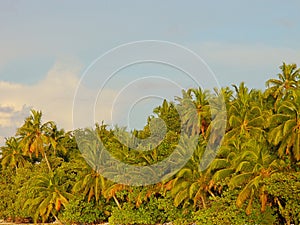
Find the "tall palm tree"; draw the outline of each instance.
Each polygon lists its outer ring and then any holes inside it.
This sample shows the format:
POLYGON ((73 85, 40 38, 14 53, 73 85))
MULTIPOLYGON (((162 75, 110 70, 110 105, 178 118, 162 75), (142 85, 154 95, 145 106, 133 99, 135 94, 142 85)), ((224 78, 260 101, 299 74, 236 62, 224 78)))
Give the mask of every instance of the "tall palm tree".
MULTIPOLYGON (((230 103, 233 99, 233 91, 228 87, 223 87, 219 89, 215 88, 214 87, 214 92, 216 97, 219 98, 224 101, 226 108, 227 112, 229 109, 230 103)), ((216 104, 218 105, 221 103, 216 104)))
POLYGON ((262 133, 264 132, 265 121, 266 121, 263 115, 263 113, 259 107, 252 107, 246 108, 246 109, 240 106, 238 106, 232 105, 232 106, 229 111, 229 128, 230 130, 225 135, 229 138, 235 138, 241 135, 245 135, 247 137, 253 136, 258 137, 262 137, 262 133))
POLYGON ((242 146, 242 140, 244 140, 244 138, 238 138, 236 139, 232 139, 226 142, 227 143, 221 146, 216 158, 213 160, 209 167, 209 169, 213 175, 212 176, 212 183, 215 184, 224 180, 228 178, 229 177, 231 177, 235 170, 234 171, 235 166, 234 166, 239 154, 240 154, 242 146))
POLYGON ((78 181, 75 184, 72 189, 73 193, 83 193, 83 195, 87 196, 88 203, 93 197, 94 197, 96 201, 98 201, 106 185, 106 182, 103 176, 102 176, 88 165, 86 165, 81 174, 82 178, 78 181))
POLYGON ((279 68, 281 69, 281 73, 278 74, 278 79, 270 79, 266 82, 266 86, 269 88, 265 91, 267 95, 272 95, 276 100, 275 106, 276 105, 281 101, 281 99, 286 97, 293 90, 295 90, 299 88, 300 69, 297 69, 297 65, 295 64, 287 64, 283 62, 283 63, 279 68))
POLYGON ((241 82, 239 86, 233 85, 232 85, 235 91, 235 94, 232 100, 232 104, 234 104, 236 102, 245 107, 248 107, 250 104, 252 99, 250 97, 253 90, 248 90, 250 89, 246 87, 244 82, 241 82))
POLYGON ((69 141, 68 136, 63 129, 59 130, 56 125, 57 124, 52 124, 51 128, 46 130, 46 134, 49 138, 49 150, 51 150, 55 156, 57 152, 64 154, 68 153, 67 152, 66 146, 68 139, 69 141))
POLYGON ((262 180, 268 177, 275 172, 279 171, 282 165, 282 162, 277 160, 275 156, 270 154, 269 147, 266 142, 259 142, 253 139, 250 139, 246 141, 233 141, 231 146, 224 148, 220 151, 221 156, 213 161, 210 168, 214 173, 212 180, 216 183, 220 183, 224 186, 224 181, 231 189, 236 188, 240 188, 241 190, 237 198, 237 206, 241 207, 246 200, 248 200, 248 205, 246 209, 247 214, 251 214, 252 203, 255 197, 259 198, 262 206, 260 210, 264 211, 267 203, 267 196, 261 183, 262 180))
POLYGON ((252 203, 255 197, 259 198, 261 202, 261 211, 265 211, 267 200, 267 196, 264 185, 261 185, 262 181, 266 178, 270 177, 270 175, 280 170, 282 164, 277 160, 275 156, 271 155, 269 150, 269 146, 259 143, 255 140, 249 140, 245 145, 244 150, 238 157, 237 163, 235 166, 235 173, 231 179, 229 183, 229 188, 243 187, 238 196, 236 204, 240 208, 248 198, 248 204, 246 209, 246 213, 249 214, 251 213, 252 203))
POLYGON ((235 99, 233 100, 229 109, 228 116, 228 124, 229 126, 226 135, 227 138, 235 138, 243 135, 249 138, 250 136, 261 137, 264 132, 264 128, 266 124, 266 118, 267 112, 263 110, 262 105, 259 104, 259 101, 255 101, 255 97, 254 99, 253 96, 257 96, 257 92, 254 90, 249 91, 245 86, 242 82, 239 87, 234 86, 236 93, 235 99))
POLYGON ((205 91, 200 88, 196 89, 197 88, 191 88, 186 91, 182 90, 182 97, 177 97, 176 99, 179 103, 179 108, 181 111, 181 119, 185 125, 187 129, 191 135, 199 134, 201 133, 205 138, 205 132, 209 124, 210 120, 210 108, 208 99, 209 95, 209 92, 205 90, 205 91))
POLYGON ((195 151, 193 155, 189 161, 184 168, 183 168, 176 174, 174 178, 167 182, 165 186, 166 189, 171 191, 171 193, 174 197, 174 201, 175 207, 183 203, 183 207, 188 206, 191 200, 195 208, 201 207, 206 208, 206 200, 208 195, 214 196, 213 192, 210 189, 210 185, 211 175, 208 170, 204 171, 200 171, 200 163, 204 154, 205 146, 206 141, 202 141, 195 151))
MULTIPOLYGON (((175 106, 172 102, 168 102, 167 100, 164 100, 161 106, 156 107, 153 111, 154 113, 155 114, 165 122, 166 127, 168 131, 171 130, 176 132, 180 132, 180 127, 181 129, 180 123, 180 119, 177 110, 175 106)), ((154 118, 152 117, 151 119, 151 116, 148 120, 148 123, 145 128, 147 129, 145 130, 149 130, 150 121, 154 118)))
POLYGON ((65 191, 64 185, 60 181, 60 177, 53 173, 43 173, 34 177, 28 181, 30 183, 30 187, 28 191, 28 198, 24 204, 24 208, 28 208, 29 212, 32 212, 34 216, 33 218, 36 223, 40 215, 42 219, 43 223, 47 221, 51 214, 58 222, 57 213, 61 210, 62 206, 66 206, 71 195, 65 191))
POLYGON ((101 161, 105 160, 105 158, 102 158, 102 151, 98 134, 91 129, 86 129, 84 130, 78 130, 75 135, 77 140, 78 146, 81 152, 83 158, 86 162, 83 166, 80 172, 82 178, 74 185, 72 191, 75 193, 81 192, 88 197, 89 202, 94 196, 97 202, 98 201, 102 191, 105 186, 105 181, 104 177, 100 173, 102 166, 101 161))
POLYGON ((291 99, 284 100, 279 106, 276 114, 271 117, 271 130, 269 134, 269 139, 275 146, 279 146, 278 149, 278 153, 281 158, 285 154, 290 155, 292 162, 293 160, 300 161, 300 90, 295 91, 296 95, 291 99))
POLYGON ((42 112, 40 111, 31 110, 31 115, 26 119, 24 125, 17 130, 17 134, 22 138, 21 144, 23 145, 23 150, 24 154, 32 155, 33 153, 37 158, 40 154, 44 158, 47 164, 49 171, 52 171, 47 155, 49 149, 49 145, 56 146, 56 141, 51 136, 52 131, 55 126, 54 122, 50 121, 42 124, 42 112))
POLYGON ((176 207, 183 203, 183 207, 188 206, 190 201, 192 201, 195 208, 201 207, 206 208, 206 204, 207 198, 209 194, 214 197, 215 197, 213 193, 210 189, 210 174, 206 172, 202 172, 198 170, 198 167, 185 167, 176 174, 176 177, 168 183, 167 183, 166 187, 170 186, 171 193, 174 197, 174 203, 176 207))
POLYGON ((25 165, 26 161, 23 154, 22 147, 20 143, 20 139, 13 137, 6 139, 5 146, 1 147, 2 155, 2 159, 1 163, 3 167, 7 167, 15 168, 17 171, 17 168, 22 167, 25 165))

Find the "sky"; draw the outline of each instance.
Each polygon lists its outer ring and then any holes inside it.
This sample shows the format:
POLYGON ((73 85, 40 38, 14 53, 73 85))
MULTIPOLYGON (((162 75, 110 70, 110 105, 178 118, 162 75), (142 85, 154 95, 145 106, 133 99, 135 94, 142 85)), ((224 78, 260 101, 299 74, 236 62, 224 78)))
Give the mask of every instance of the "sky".
MULTIPOLYGON (((279 72, 279 67, 283 62, 300 64, 300 26, 299 1, 258 0, 246 1, 235 0, 221 1, 82 1, 75 0, 69 1, 51 0, 47 1, 1 0, 0 5, 0 145, 8 137, 14 135, 17 127, 21 125, 32 109, 42 110, 45 121, 54 120, 60 128, 68 130, 85 126, 91 126, 94 122, 103 120, 113 124, 119 124, 132 128, 141 128, 154 107, 161 103, 163 98, 171 100, 173 96, 180 95, 181 88, 188 88, 191 83, 186 74, 174 67, 157 63, 144 63, 131 65, 123 68, 122 63, 129 59, 137 59, 145 51, 152 51, 141 48, 139 50, 127 49, 125 54, 111 50, 130 43, 146 40, 156 40, 160 43, 173 43, 193 51, 211 71, 205 72, 214 74, 216 86, 229 86, 244 81, 248 87, 261 89, 265 88, 265 81, 276 76, 279 72), (124 69, 115 72, 113 78, 106 83, 108 75, 102 72, 111 65, 115 63, 124 69), (104 60, 100 57, 112 51, 114 54, 104 60)), ((153 54, 159 58, 161 55, 172 56, 170 52, 162 47, 153 47, 153 54)), ((188 65, 189 59, 175 53, 173 57, 188 65)))

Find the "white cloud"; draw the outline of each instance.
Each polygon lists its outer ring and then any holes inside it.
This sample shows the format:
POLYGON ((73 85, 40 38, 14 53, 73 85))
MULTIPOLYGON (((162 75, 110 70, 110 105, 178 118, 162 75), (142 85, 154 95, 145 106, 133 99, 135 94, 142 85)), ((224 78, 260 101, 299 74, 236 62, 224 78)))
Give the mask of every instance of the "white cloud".
MULTIPOLYGON (((0 87, 1 93, 0 100, 2 107, 8 107, 18 111, 25 105, 31 106, 36 109, 44 111, 45 116, 44 120, 57 119, 57 122, 63 126, 70 127, 70 116, 72 108, 72 101, 75 89, 79 80, 76 76, 77 69, 70 69, 64 65, 57 63, 48 73, 44 80, 34 85, 25 85, 6 82, 0 82, 0 87)), ((5 121, 1 121, 2 124, 5 124, 5 121)))
POLYGON ((80 67, 73 63, 56 63, 43 80, 33 85, 27 85, 8 82, 0 81, 0 145, 3 144, 4 138, 14 135, 17 127, 21 126, 24 120, 30 113, 31 108, 43 111, 43 121, 55 121, 59 127, 67 130, 71 130, 78 127, 93 126, 96 119, 99 123, 103 120, 109 123, 111 115, 111 106, 112 100, 116 95, 116 91, 109 89, 104 90, 103 95, 104 97, 100 104, 96 104, 96 112, 100 112, 94 121, 94 105, 98 90, 80 84, 80 67), (77 117, 76 116, 74 125, 72 120, 73 112, 73 105, 75 94, 79 84, 82 91, 83 95, 77 96, 76 102, 78 107, 75 108, 77 117))
MULTIPOLYGON (((147 89, 154 90, 153 86, 158 87, 157 91, 162 90, 161 96, 164 96, 164 91, 170 93, 168 86, 162 83, 152 83, 148 81, 139 85, 136 89, 130 88, 129 92, 119 93, 116 87, 107 88, 101 94, 102 96, 101 101, 96 98, 100 87, 79 86, 81 95, 76 97, 76 103, 75 124, 72 122, 74 97, 80 80, 80 67, 77 62, 73 63, 56 63, 53 68, 49 71, 43 80, 33 85, 27 85, 0 81, 0 145, 4 137, 14 135, 16 127, 21 125, 25 117, 29 115, 29 107, 32 107, 43 112, 43 117, 44 121, 53 120, 62 128, 69 130, 79 127, 88 126, 93 126, 96 121, 100 122, 103 120, 109 124, 113 118, 113 123, 119 123, 120 119, 128 118, 128 108, 131 110, 134 105, 133 101, 148 94, 147 89), (117 95, 122 100, 116 100, 117 95), (94 111, 97 115, 94 119, 94 111), (114 118, 111 117, 113 113, 114 118)), ((274 47, 263 45, 245 45, 239 44, 217 43, 193 43, 188 47, 200 55, 216 73, 217 77, 220 78, 222 86, 228 83, 234 83, 239 82, 239 79, 243 80, 248 84, 256 86, 260 83, 262 88, 265 81, 278 73, 278 67, 284 59, 288 64, 292 62, 300 64, 300 51, 294 49, 274 47)), ((121 83, 117 79, 116 82, 122 86, 124 78, 121 83)), ((100 83, 97 79, 93 84, 100 83)), ((135 116, 134 120, 141 120, 135 116)), ((100 78, 95 75, 95 79, 100 78)))
POLYGON ((21 125, 26 117, 29 116, 30 108, 33 108, 37 110, 42 110, 43 114, 43 121, 53 120, 61 127, 68 129, 72 129, 72 106, 74 93, 79 81, 78 74, 79 68, 78 66, 56 63, 46 76, 45 79, 34 85, 26 85, 0 81, 0 143, 3 142, 4 137, 13 136, 17 128, 21 125))
MULTIPOLYGON (((30 108, 43 111, 43 122, 51 120, 56 122, 60 128, 67 130, 72 130, 79 127, 94 126, 95 122, 100 122, 103 120, 107 123, 119 124, 120 119, 124 117, 125 110, 128 110, 128 105, 133 104, 128 101, 128 94, 119 101, 117 106, 113 104, 120 90, 110 88, 106 88, 101 91, 101 95, 97 97, 101 84, 97 87, 91 87, 86 84, 80 83, 80 68, 74 64, 56 63, 53 67, 47 74, 44 79, 34 85, 29 85, 0 81, 0 145, 3 144, 4 138, 14 135, 18 127, 21 126, 24 120, 30 113, 30 108), (119 113, 112 115, 116 109, 119 113), (76 104, 73 110, 74 101, 76 104), (75 92, 79 90, 79 95, 75 92)), ((142 87, 130 95, 140 94, 142 87)))
POLYGON ((25 105, 19 109, 16 108, 12 106, 4 106, 0 105, 0 145, 1 145, 5 142, 5 137, 9 137, 15 134, 16 130, 16 128, 20 126, 22 123, 25 117, 27 117, 30 111, 30 107, 29 107, 25 105))

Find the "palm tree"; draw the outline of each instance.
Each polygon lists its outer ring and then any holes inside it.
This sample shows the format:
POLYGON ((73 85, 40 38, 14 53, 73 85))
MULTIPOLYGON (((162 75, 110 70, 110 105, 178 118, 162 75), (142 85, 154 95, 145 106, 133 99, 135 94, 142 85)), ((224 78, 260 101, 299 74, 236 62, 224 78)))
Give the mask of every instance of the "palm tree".
POLYGON ((228 140, 225 144, 221 146, 217 156, 212 162, 209 167, 209 169, 213 175, 212 178, 212 183, 215 184, 224 180, 229 177, 233 174, 235 170, 234 169, 235 162, 238 157, 238 155, 241 151, 242 139, 244 140, 244 138, 236 138, 238 139, 234 139, 228 140))
POLYGON ((201 203, 203 208, 206 208, 206 200, 208 195, 215 197, 213 193, 210 189, 210 177, 209 173, 199 171, 197 167, 185 167, 176 174, 176 177, 165 185, 171 190, 171 195, 174 196, 174 203, 177 208, 183 202, 183 207, 188 206, 191 199, 195 208, 199 208, 201 203))
POLYGON ((68 153, 67 152, 66 145, 69 137, 68 136, 62 128, 60 131, 54 123, 51 127, 51 129, 47 129, 47 133, 46 134, 49 138, 49 150, 51 150, 55 156, 57 152, 64 154, 68 153))
POLYGON ((236 92, 236 97, 232 102, 228 114, 229 114, 228 119, 229 129, 226 134, 226 138, 235 138, 243 135, 249 138, 250 136, 259 137, 263 137, 262 135, 264 132, 264 128, 266 124, 266 118, 265 118, 268 113, 262 109, 262 106, 258 102, 260 101, 255 101, 252 97, 257 95, 257 92, 253 90, 249 91, 242 82, 239 87, 234 85, 236 92))
POLYGON ((266 121, 260 108, 258 107, 251 107, 250 109, 246 109, 240 106, 238 106, 232 105, 229 112, 229 122, 230 130, 225 134, 229 138, 235 138, 241 136, 239 135, 244 135, 247 137, 253 136, 257 137, 261 137, 264 132, 265 121, 266 121))
POLYGON ((104 190, 103 191, 103 195, 106 199, 108 202, 112 197, 113 199, 117 205, 119 209, 121 209, 121 205, 117 197, 117 193, 124 190, 130 189, 129 186, 122 184, 115 183, 108 181, 104 190))
MULTIPOLYGON (((104 178, 104 176, 108 177, 117 176, 118 174, 117 168, 112 168, 106 154, 102 154, 105 147, 101 143, 100 137, 103 137, 103 133, 106 126, 101 126, 96 125, 96 131, 91 129, 79 130, 76 131, 75 134, 77 140, 78 146, 82 154, 82 160, 86 161, 82 167, 79 173, 81 178, 75 184, 72 189, 72 193, 83 193, 83 195, 87 197, 88 203, 93 197, 97 201, 99 200, 101 195, 108 200, 112 197, 121 210, 121 206, 116 196, 116 193, 124 188, 124 184, 117 184, 110 181, 104 178)), ((105 140, 105 144, 111 147, 109 141, 105 140)), ((123 151, 118 150, 118 153, 123 151)), ((113 148, 111 151, 116 150, 113 148)), ((117 154, 117 156, 121 156, 117 154)), ((115 152, 112 153, 116 154, 115 152)))
POLYGON ((248 141, 242 141, 238 140, 231 142, 233 144, 222 149, 219 154, 219 158, 215 159, 211 165, 211 169, 214 174, 212 178, 213 182, 216 184, 224 185, 224 181, 231 189, 240 188, 241 190, 237 198, 236 206, 241 207, 246 200, 248 200, 248 205, 246 209, 247 214, 251 214, 252 203, 255 197, 259 197, 262 205, 261 210, 264 211, 267 203, 267 195, 264 191, 264 187, 261 181, 280 169, 283 162, 277 160, 275 156, 271 155, 269 150, 270 146, 267 145, 266 142, 259 142, 253 139, 249 139, 248 141))
POLYGON ((42 116, 42 112, 40 111, 31 110, 31 114, 25 121, 24 125, 18 129, 17 133, 22 139, 21 143, 23 146, 23 150, 24 154, 29 154, 30 156, 34 153, 37 158, 40 154, 44 158, 47 164, 49 171, 52 171, 47 155, 47 150, 49 150, 49 145, 55 146, 56 142, 51 136, 52 131, 55 126, 54 122, 50 121, 43 124, 41 123, 42 116))
MULTIPOLYGON (((155 114, 164 121, 167 129, 167 131, 171 130, 175 132, 180 132, 180 127, 181 129, 180 123, 180 119, 177 110, 175 106, 172 102, 168 102, 167 100, 164 100, 161 106, 156 107, 153 111, 154 113, 155 114)), ((151 117, 149 118, 148 119, 148 123, 145 128, 145 129, 149 134, 150 125, 151 123, 149 122, 155 118, 151 117)))
POLYGON ((90 201, 92 197, 95 197, 96 201, 98 201, 102 191, 105 186, 105 178, 99 173, 103 172, 103 165, 101 162, 105 161, 105 157, 102 157, 102 150, 103 145, 100 144, 99 136, 96 132, 91 129, 86 129, 82 131, 78 130, 75 135, 77 140, 78 146, 82 154, 83 160, 87 161, 84 164, 80 173, 82 178, 74 185, 72 191, 75 193, 81 192, 88 197, 88 201, 90 201))
POLYGON ((63 184, 61 184, 60 177, 53 173, 42 173, 42 174, 35 176, 27 182, 31 183, 28 192, 28 198, 24 204, 24 208, 28 208, 29 212, 32 212, 34 221, 36 223, 40 215, 42 219, 43 223, 47 221, 50 215, 51 214, 58 222, 57 213, 61 210, 62 206, 66 206, 68 204, 68 200, 72 195, 66 192, 63 184))
POLYGON ((23 155, 22 147, 20 143, 20 139, 13 137, 6 139, 5 146, 1 147, 2 155, 3 158, 2 159, 1 163, 3 167, 7 167, 15 168, 17 171, 17 168, 22 167, 25 165, 26 161, 23 155))
POLYGON ((211 175, 208 170, 204 171, 200 171, 200 163, 203 159, 204 151, 206 146, 206 142, 202 140, 195 151, 193 155, 185 167, 180 170, 175 176, 172 180, 168 181, 165 185, 166 190, 170 190, 172 195, 174 196, 174 202, 175 206, 179 206, 182 202, 184 207, 188 205, 191 200, 195 208, 199 208, 201 203, 203 208, 206 208, 206 199, 208 195, 214 196, 213 192, 210 190, 211 184, 210 186, 211 175))
MULTIPOLYGON (((233 99, 233 91, 228 87, 223 87, 225 88, 220 88, 220 90, 216 88, 214 88, 215 95, 216 95, 218 101, 218 98, 223 98, 221 99, 225 104, 227 112, 229 109, 230 103, 233 99)), ((217 105, 221 104, 219 103, 217 104, 215 105, 217 105)))
POLYGON ((96 201, 98 201, 102 192, 106 185, 106 183, 104 177, 94 170, 88 165, 86 165, 86 166, 83 170, 80 176, 83 177, 78 181, 76 182, 72 189, 73 193, 83 193, 83 195, 87 196, 88 203, 93 197, 94 197, 96 201))
POLYGON ((264 185, 261 185, 262 181, 266 178, 270 177, 270 175, 280 170, 282 164, 274 156, 270 154, 269 146, 259 143, 255 140, 251 140, 245 143, 244 150, 239 156, 237 162, 235 166, 235 172, 234 176, 230 179, 229 186, 230 188, 243 187, 237 198, 237 202, 236 203, 238 207, 241 207, 248 198, 248 205, 246 209, 246 213, 249 214, 251 213, 252 203, 255 197, 259 197, 261 204, 261 211, 265 211, 267 200, 267 196, 264 185))
POLYGON ((246 87, 244 82, 241 82, 239 86, 233 85, 232 85, 235 91, 235 94, 233 99, 232 100, 232 104, 234 104, 236 102, 245 107, 248 107, 251 103, 252 99, 250 98, 251 94, 253 91, 252 89, 250 90, 246 87))
POLYGON ((211 120, 207 128, 206 132, 206 136, 205 138, 209 137, 209 141, 210 145, 211 146, 215 149, 219 149, 224 138, 227 126, 227 113, 229 110, 230 104, 229 104, 232 98, 232 94, 233 92, 228 88, 222 88, 219 90, 215 88, 214 90, 215 92, 210 98, 209 102, 210 104, 211 120))
POLYGON ((266 86, 269 88, 266 90, 266 95, 271 95, 276 99, 275 106, 284 98, 289 94, 290 94, 291 90, 295 90, 299 87, 300 69, 297 69, 297 65, 295 64, 287 64, 283 62, 283 64, 278 68, 280 68, 282 72, 278 74, 278 79, 270 79, 266 82, 266 86))
POLYGON ((204 91, 200 88, 196 89, 192 88, 186 91, 182 91, 182 98, 178 97, 176 99, 179 103, 179 108, 182 112, 181 120, 186 124, 186 129, 193 135, 198 134, 202 134, 205 138, 205 132, 209 124, 210 120, 210 108, 208 99, 209 95, 209 91, 204 91))
POLYGON ((271 117, 271 130, 269 134, 269 139, 275 146, 279 146, 278 151, 279 156, 281 157, 285 154, 290 155, 291 160, 300 161, 300 91, 298 90, 294 92, 296 95, 290 99, 284 100, 279 106, 276 114, 271 117))

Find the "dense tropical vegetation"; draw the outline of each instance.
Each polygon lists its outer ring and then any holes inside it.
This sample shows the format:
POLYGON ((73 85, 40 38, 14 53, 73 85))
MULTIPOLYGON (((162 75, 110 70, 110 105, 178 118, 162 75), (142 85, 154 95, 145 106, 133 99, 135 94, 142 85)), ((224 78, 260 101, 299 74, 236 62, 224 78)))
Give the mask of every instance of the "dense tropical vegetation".
MULTIPOLYGON (((6 139, 5 145, 1 147, 0 206, 0 217, 7 221, 24 222, 49 222, 58 221, 69 224, 80 223, 98 223, 108 221, 112 224, 153 224, 169 222, 176 224, 259 224, 300 224, 300 71, 295 64, 282 64, 277 78, 268 80, 264 91, 247 88, 244 83, 209 92, 200 88, 183 91, 181 97, 177 97, 173 103, 165 101, 154 110, 143 130, 136 130, 129 132, 119 127, 111 128, 105 124, 96 124, 94 129, 83 129, 67 132, 60 130, 54 122, 42 122, 42 112, 33 110, 22 126, 17 131, 15 136, 6 139), (191 102, 197 109, 196 115, 186 111, 184 128, 188 135, 199 135, 198 144, 191 158, 177 173, 159 183, 145 186, 132 186, 116 183, 106 178, 105 173, 116 173, 116 168, 95 169, 99 160, 107 160, 101 149, 105 147, 114 157, 126 163, 142 166, 155 164, 171 154, 179 142, 181 131, 180 117, 177 110, 191 102), (226 104, 227 116, 226 133, 218 153, 210 165, 203 171, 198 168, 211 132, 212 112, 208 97, 222 95, 226 104), (159 127, 151 126, 151 121, 159 118, 164 119, 166 126, 166 135, 157 147, 139 151, 132 148, 134 142, 127 145, 120 142, 115 134, 122 132, 124 138, 130 134, 142 139, 156 133, 159 127), (83 135, 84 138, 76 142, 75 135, 83 135), (79 151, 79 145, 85 146, 79 151), (103 147, 97 140, 102 140, 103 147)), ((189 147, 188 142, 181 150, 186 152, 189 147)), ((143 180, 137 173, 136 179, 143 180)))

